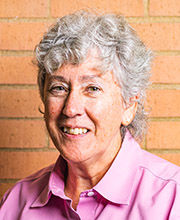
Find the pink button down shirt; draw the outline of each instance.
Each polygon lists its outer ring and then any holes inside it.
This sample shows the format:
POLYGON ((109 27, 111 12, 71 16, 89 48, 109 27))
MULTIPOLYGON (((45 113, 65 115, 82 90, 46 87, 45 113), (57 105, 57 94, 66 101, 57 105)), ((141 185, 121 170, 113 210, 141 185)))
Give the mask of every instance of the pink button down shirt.
POLYGON ((10 190, 6 193, 1 203, 0 216, 0 220, 68 220, 122 220, 180 220, 180 168, 141 149, 128 132, 127 132, 120 151, 113 163, 108 171, 98 184, 91 189, 81 193, 79 203, 76 212, 71 206, 71 201, 64 193, 64 175, 66 167, 65 161, 60 156, 55 165, 48 167, 25 179, 20 181, 10 190))

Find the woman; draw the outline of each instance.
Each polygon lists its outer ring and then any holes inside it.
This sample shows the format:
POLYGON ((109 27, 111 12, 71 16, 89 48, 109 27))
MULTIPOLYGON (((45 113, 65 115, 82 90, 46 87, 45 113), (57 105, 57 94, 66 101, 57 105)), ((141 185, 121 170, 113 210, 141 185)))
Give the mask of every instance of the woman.
POLYGON ((150 67, 151 53, 138 38, 133 30, 126 22, 123 17, 115 15, 97 15, 85 12, 77 12, 77 13, 63 17, 45 34, 42 40, 36 48, 36 54, 39 69, 38 78, 40 93, 45 108, 44 117, 47 128, 54 143, 60 154, 56 164, 42 170, 25 179, 20 181, 4 196, 0 213, 0 219, 12 220, 59 219, 97 219, 101 220, 112 219, 130 220, 143 219, 147 220, 157 219, 161 220, 170 219, 180 219, 180 176, 179 167, 173 165, 168 162, 140 149, 136 141, 142 137, 146 127, 146 114, 144 110, 145 90, 148 84, 150 67))

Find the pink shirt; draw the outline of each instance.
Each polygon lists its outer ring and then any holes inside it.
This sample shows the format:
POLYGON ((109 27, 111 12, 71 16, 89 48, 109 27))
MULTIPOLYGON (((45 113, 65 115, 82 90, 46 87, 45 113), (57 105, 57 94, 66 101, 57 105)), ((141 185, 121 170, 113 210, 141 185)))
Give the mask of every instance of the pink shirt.
POLYGON ((120 151, 113 163, 108 171, 98 184, 90 190, 85 191, 81 193, 79 203, 76 212, 71 206, 71 201, 64 193, 64 175, 66 166, 64 161, 60 156, 55 165, 44 169, 29 177, 20 181, 9 191, 5 195, 1 203, 0 216, 0 220, 63 220, 71 219, 76 220, 80 219, 85 220, 165 220, 180 220, 180 168, 141 149, 128 132, 127 132, 120 151))

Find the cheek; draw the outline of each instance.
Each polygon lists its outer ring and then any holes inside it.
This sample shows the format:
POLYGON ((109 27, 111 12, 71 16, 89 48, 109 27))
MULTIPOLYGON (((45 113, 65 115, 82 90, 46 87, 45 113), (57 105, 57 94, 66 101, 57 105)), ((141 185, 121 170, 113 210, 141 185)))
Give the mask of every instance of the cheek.
MULTIPOLYGON (((95 126, 98 126, 103 117, 107 114, 108 110, 107 112, 107 107, 103 100, 93 100, 95 101, 88 102, 85 104, 86 108, 86 111, 89 118, 94 122, 95 126)), ((104 117, 103 121, 105 119, 104 117)))
POLYGON ((119 99, 115 96, 117 98, 111 97, 109 102, 108 105, 105 106, 104 109, 103 115, 101 116, 101 120, 105 121, 104 122, 104 126, 113 132, 113 130, 115 130, 119 129, 122 121, 122 116, 123 112, 121 100, 119 99))
POLYGON ((120 126, 122 117, 122 109, 121 100, 117 98, 111 96, 97 101, 93 103, 93 102, 88 105, 89 113, 89 115, 94 122, 96 127, 105 128, 110 128, 110 129, 115 126, 120 126))
POLYGON ((62 108, 62 104, 55 100, 47 100, 45 106, 45 113, 47 117, 48 115, 48 118, 54 119, 58 117, 60 115, 62 108))

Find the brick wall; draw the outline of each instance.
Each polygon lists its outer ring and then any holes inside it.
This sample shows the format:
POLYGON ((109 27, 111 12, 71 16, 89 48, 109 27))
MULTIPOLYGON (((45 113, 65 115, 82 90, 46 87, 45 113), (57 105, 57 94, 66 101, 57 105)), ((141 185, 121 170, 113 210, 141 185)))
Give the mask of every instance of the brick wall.
POLYGON ((94 0, 90 1, 78 0, 71 0, 67 1, 61 0, 20 0, 16 1, 8 0, 1 0, 0 3, 0 196, 20 178, 24 177, 56 160, 58 154, 48 137, 42 118, 42 115, 38 112, 38 108, 41 104, 36 84, 36 69, 31 62, 33 55, 34 46, 37 44, 46 28, 55 21, 57 17, 86 7, 99 9, 105 11, 119 12, 127 16, 128 20, 148 46, 154 50, 156 56, 154 60, 152 75, 152 79, 153 83, 148 92, 148 106, 152 107, 149 122, 150 125, 149 132, 142 145, 146 149, 175 163, 180 165, 180 56, 180 0, 174 0, 94 0))

